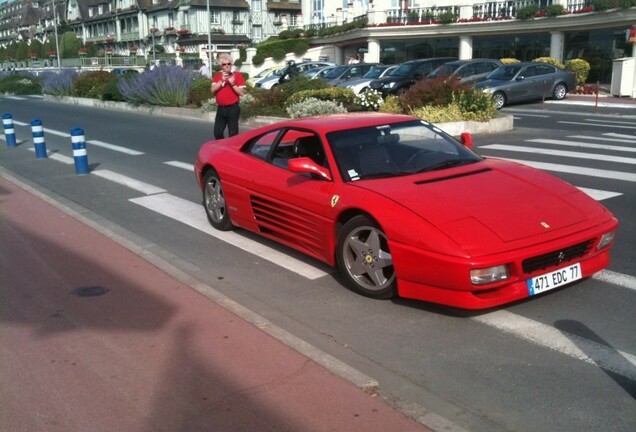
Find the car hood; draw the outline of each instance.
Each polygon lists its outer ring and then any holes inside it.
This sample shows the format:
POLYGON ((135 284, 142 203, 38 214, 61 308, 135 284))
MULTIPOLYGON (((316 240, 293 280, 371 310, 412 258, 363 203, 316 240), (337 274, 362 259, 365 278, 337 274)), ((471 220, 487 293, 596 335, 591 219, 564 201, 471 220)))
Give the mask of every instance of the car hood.
POLYGON ((356 185, 382 195, 414 212, 441 230, 454 240, 463 245, 469 243, 476 247, 483 247, 486 239, 509 242, 544 234, 554 234, 557 230, 580 223, 599 211, 600 205, 572 186, 552 176, 532 168, 507 162, 486 161, 471 166, 419 175, 376 180, 358 181, 356 185))

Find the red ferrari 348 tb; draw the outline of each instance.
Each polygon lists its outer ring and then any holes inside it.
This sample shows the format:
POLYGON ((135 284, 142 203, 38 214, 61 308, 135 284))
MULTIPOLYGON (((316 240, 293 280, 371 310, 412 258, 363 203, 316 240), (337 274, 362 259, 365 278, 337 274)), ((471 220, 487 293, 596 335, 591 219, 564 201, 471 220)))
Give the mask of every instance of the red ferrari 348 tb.
POLYGON ((471 136, 466 134, 462 144, 429 123, 410 116, 373 113, 357 113, 290 120, 256 129, 225 140, 204 143, 194 165, 209 220, 216 229, 246 228, 339 268, 351 289, 369 297, 388 298, 396 295, 470 309, 487 308, 532 296, 589 276, 607 267, 618 222, 607 209, 575 187, 545 172, 512 162, 483 158, 470 149, 471 136))

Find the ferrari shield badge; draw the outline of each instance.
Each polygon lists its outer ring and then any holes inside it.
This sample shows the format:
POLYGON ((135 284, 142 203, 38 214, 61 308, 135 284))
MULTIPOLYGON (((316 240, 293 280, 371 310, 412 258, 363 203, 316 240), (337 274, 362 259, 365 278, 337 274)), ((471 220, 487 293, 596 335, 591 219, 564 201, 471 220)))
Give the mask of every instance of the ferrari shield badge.
POLYGON ((550 225, 549 224, 545 222, 541 222, 541 224, 544 228, 549 229, 550 227, 550 225))
POLYGON ((333 195, 331 199, 331 206, 334 207, 335 207, 339 199, 339 195, 333 195))

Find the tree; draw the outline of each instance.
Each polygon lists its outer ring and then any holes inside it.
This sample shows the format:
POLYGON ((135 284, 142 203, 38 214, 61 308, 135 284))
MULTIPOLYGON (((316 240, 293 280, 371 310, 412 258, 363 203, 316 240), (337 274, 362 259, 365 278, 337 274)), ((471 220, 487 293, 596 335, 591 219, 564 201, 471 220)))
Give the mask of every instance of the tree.
POLYGON ((73 31, 68 31, 63 34, 61 38, 60 49, 60 54, 62 58, 75 58, 81 46, 81 42, 73 31))

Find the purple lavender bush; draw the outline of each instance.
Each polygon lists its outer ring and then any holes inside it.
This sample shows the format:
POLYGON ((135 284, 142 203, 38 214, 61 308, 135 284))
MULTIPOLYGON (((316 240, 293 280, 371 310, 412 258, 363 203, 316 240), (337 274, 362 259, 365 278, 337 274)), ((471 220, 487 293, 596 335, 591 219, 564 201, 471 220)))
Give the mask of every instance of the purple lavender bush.
POLYGON ((59 72, 48 71, 43 74, 42 83, 42 93, 59 96, 71 96, 73 89, 75 80, 77 77, 77 72, 73 69, 63 69, 59 72))
POLYGON ((162 66, 131 77, 127 79, 119 80, 118 86, 119 90, 126 101, 134 105, 150 105, 180 107, 187 104, 188 96, 193 82, 192 73, 185 70, 177 66, 162 66))

